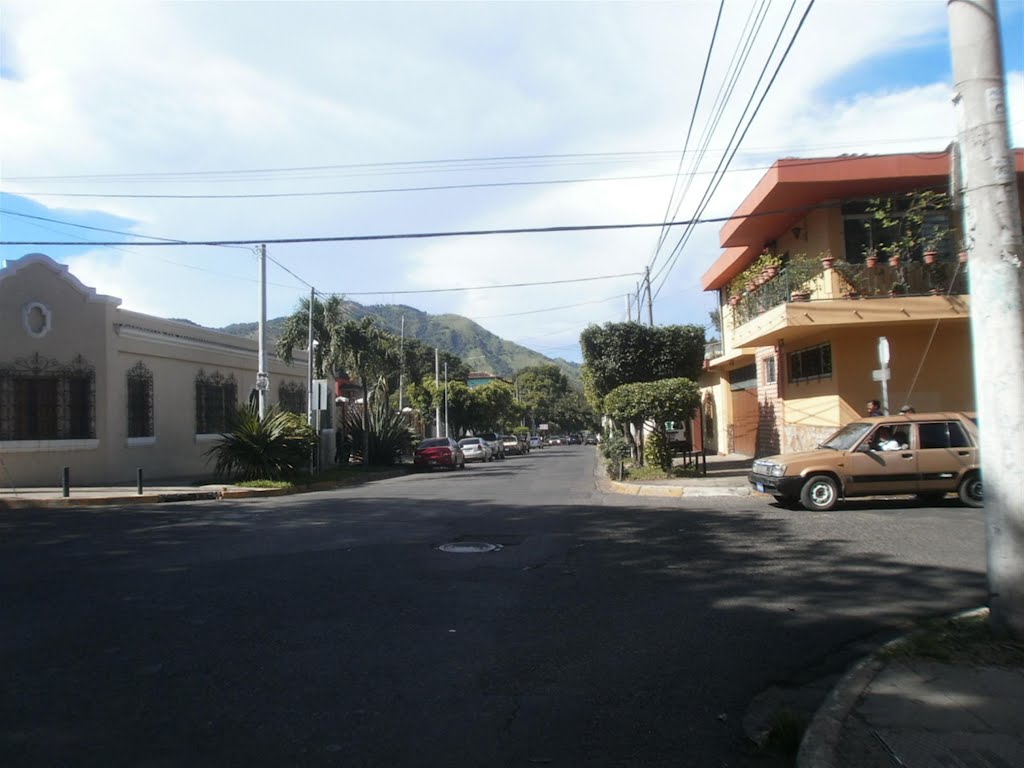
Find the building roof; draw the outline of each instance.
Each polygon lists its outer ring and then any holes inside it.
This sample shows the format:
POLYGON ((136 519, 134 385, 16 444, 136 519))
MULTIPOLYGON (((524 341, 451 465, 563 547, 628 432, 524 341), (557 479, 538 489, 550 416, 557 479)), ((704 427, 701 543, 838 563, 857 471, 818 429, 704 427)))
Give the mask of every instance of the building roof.
MULTIPOLYGON (((725 250, 701 278, 704 290, 717 290, 742 271, 765 246, 802 219, 814 207, 826 201, 890 194, 948 185, 951 158, 949 150, 939 152, 880 155, 846 155, 835 157, 778 160, 773 164, 720 231, 720 244, 725 250)), ((1014 149, 1017 175, 1024 175, 1024 149, 1014 149)))

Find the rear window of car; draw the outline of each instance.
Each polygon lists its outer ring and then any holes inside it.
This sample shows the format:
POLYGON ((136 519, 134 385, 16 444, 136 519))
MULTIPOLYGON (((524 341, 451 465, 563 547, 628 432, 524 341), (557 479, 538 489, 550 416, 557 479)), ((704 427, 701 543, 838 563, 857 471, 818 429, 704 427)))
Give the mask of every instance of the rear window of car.
POLYGON ((447 438, 434 438, 422 441, 419 445, 419 448, 441 447, 449 445, 447 438))
POLYGON ((482 442, 480 438, 467 438, 459 441, 459 446, 480 445, 482 442))
POLYGON ((919 444, 921 449, 950 448, 969 447, 971 444, 960 422, 927 422, 918 425, 919 433, 919 444))

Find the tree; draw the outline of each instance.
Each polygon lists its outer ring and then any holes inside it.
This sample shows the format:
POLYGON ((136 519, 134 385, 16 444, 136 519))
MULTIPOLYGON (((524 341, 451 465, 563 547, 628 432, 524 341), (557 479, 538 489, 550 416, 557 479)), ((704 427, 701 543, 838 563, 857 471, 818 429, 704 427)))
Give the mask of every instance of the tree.
POLYGON ((515 374, 515 384, 519 402, 523 404, 532 426, 556 420, 555 413, 560 400, 570 392, 570 385, 567 376, 554 364, 545 364, 522 368, 515 374))
MULTIPOLYGON (((318 342, 314 355, 314 374, 316 378, 324 378, 333 374, 335 368, 339 367, 344 356, 344 351, 339 334, 339 330, 345 319, 345 311, 342 299, 337 296, 330 296, 324 301, 313 298, 313 339, 318 342)), ((305 298, 300 301, 297 309, 286 319, 283 332, 276 346, 277 355, 286 362, 292 362, 295 349, 306 349, 308 345, 310 299, 305 298)))
POLYGON ((679 421, 687 419, 700 406, 700 391, 696 383, 686 378, 673 378, 649 382, 639 382, 620 385, 607 394, 604 399, 606 413, 618 422, 631 424, 639 433, 645 422, 651 424, 653 433, 659 437, 655 441, 657 448, 656 461, 667 472, 671 467, 671 458, 664 426, 666 421, 679 421))
POLYGON ((696 325, 652 327, 633 323, 608 323, 603 326, 590 325, 582 333, 580 339, 584 360, 584 376, 585 390, 592 405, 599 406, 604 396, 622 384, 651 381, 668 378, 687 378, 696 381, 702 368, 705 348, 704 328, 696 325))
POLYGON ((369 429, 368 416, 371 386, 384 403, 385 412, 390 409, 387 405, 388 394, 387 379, 398 365, 398 341, 394 336, 377 325, 373 316, 366 316, 359 320, 348 320, 339 327, 337 332, 340 345, 344 351, 342 361, 360 381, 363 393, 362 423, 363 443, 363 465, 369 465, 369 429))

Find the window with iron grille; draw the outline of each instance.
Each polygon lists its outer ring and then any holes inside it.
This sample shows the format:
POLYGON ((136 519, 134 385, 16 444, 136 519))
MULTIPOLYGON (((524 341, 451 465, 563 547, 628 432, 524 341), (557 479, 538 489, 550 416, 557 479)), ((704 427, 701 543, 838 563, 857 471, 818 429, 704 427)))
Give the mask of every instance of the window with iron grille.
POLYGON ((131 438, 144 437, 150 437, 155 434, 154 425, 154 413, 153 374, 143 362, 139 362, 127 371, 127 437, 131 438))
POLYGON ((772 356, 764 359, 764 380, 766 384, 775 384, 777 379, 776 358, 772 356))
POLYGON ((789 382, 795 382, 831 378, 832 372, 831 347, 828 343, 796 351, 789 354, 789 382))
POLYGON ((195 383, 196 421, 196 434, 213 434, 227 431, 231 416, 237 408, 237 385, 233 375, 224 376, 218 372, 208 375, 201 369, 197 375, 195 383))
POLYGON ((95 438, 95 369, 79 355, 69 365, 37 354, 6 364, 0 364, 0 440, 50 440, 95 438))
POLYGON ((279 385, 278 396, 278 401, 279 405, 282 410, 298 414, 305 414, 307 409, 307 401, 308 393, 305 387, 301 384, 297 382, 284 382, 279 385))

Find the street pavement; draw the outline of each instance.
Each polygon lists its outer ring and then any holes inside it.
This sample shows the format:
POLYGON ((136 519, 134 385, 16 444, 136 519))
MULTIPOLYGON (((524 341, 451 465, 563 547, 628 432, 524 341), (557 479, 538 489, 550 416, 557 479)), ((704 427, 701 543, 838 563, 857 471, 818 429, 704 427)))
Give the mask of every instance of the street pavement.
POLYGON ((858 502, 839 512, 814 515, 778 509, 762 497, 664 498, 616 495, 596 489, 594 451, 568 445, 465 470, 397 478, 347 489, 284 497, 89 508, 11 509, 0 513, 0 622, 0 765, 337 765, 352 766, 685 765, 784 766, 750 741, 786 706, 813 713, 842 672, 878 643, 902 632, 914 618, 973 607, 984 599, 984 527, 980 512, 956 507, 906 508, 895 502, 858 502), (443 543, 469 550, 476 541, 501 547, 488 553, 440 552, 443 543))

